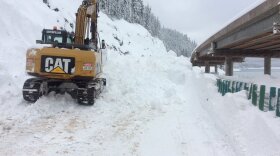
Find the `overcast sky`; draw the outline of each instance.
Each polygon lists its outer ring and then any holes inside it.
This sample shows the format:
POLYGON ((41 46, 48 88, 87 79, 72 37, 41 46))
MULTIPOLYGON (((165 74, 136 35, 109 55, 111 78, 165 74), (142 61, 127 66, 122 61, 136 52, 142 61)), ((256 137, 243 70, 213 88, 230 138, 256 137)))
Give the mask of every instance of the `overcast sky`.
POLYGON ((160 20, 163 25, 169 28, 175 29, 186 34, 199 43, 203 42, 205 40, 238 16, 263 1, 264 0, 174 0, 170 1, 164 0, 143 0, 145 4, 149 4, 151 7, 154 14, 159 17, 160 20))

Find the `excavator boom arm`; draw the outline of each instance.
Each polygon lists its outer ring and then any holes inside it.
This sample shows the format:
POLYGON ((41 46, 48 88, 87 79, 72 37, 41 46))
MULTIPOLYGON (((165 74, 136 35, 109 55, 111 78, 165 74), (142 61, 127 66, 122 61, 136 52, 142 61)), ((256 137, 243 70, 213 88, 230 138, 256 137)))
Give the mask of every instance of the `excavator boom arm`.
POLYGON ((75 44, 79 44, 81 45, 88 44, 90 42, 89 39, 97 48, 97 25, 98 9, 98 5, 97 0, 84 0, 81 6, 80 6, 76 15, 76 20, 75 39, 75 44), (89 38, 90 36, 89 34, 91 34, 91 39, 89 38), (85 43, 85 41, 88 42, 88 43, 85 43))

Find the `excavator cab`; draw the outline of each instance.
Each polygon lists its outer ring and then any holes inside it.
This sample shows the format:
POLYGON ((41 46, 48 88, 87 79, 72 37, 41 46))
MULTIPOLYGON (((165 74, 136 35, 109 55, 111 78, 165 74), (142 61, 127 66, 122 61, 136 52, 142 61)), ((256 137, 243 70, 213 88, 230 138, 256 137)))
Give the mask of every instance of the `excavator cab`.
POLYGON ((65 30, 57 30, 56 26, 54 29, 43 29, 42 33, 42 37, 41 40, 36 40, 36 43, 39 44, 45 44, 52 45, 52 47, 64 48, 69 49, 77 48, 83 50, 93 50, 98 52, 98 50, 96 46, 92 44, 89 43, 91 43, 89 38, 84 39, 84 44, 76 44, 75 41, 75 33, 73 32, 69 32, 65 30))
POLYGON ((54 30, 48 29, 43 29, 42 34, 42 40, 37 40, 36 43, 39 44, 55 44, 53 45, 60 44, 73 44, 74 40, 74 36, 73 34, 66 31, 67 30, 62 30, 52 29, 54 30))

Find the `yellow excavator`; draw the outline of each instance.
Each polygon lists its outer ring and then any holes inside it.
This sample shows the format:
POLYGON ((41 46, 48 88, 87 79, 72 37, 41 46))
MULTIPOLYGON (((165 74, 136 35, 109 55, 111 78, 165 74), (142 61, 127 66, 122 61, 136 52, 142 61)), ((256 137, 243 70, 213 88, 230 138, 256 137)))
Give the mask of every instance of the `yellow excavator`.
POLYGON ((26 72, 30 75, 34 77, 26 80, 23 86, 23 98, 29 102, 35 102, 42 96, 46 95, 51 92, 62 93, 69 93, 79 104, 86 105, 93 105, 97 96, 100 94, 106 85, 106 79, 101 77, 104 58, 103 53, 105 46, 104 39, 100 43, 97 30, 98 5, 97 0, 84 0, 76 13, 76 25, 75 32, 68 32, 65 30, 58 30, 57 28, 49 29, 44 29, 42 32, 42 39, 35 42, 38 44, 44 44, 44 48, 32 48, 27 51, 26 60, 26 72))

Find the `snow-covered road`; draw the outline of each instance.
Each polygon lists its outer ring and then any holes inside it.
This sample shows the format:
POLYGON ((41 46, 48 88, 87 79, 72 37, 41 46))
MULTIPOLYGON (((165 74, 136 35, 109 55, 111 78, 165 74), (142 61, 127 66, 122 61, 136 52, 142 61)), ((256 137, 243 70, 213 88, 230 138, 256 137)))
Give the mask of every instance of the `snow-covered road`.
POLYGON ((278 133, 274 131, 279 125, 278 119, 273 119, 271 115, 264 115, 246 101, 245 93, 234 95, 229 95, 223 98, 216 91, 213 76, 203 74, 197 69, 192 69, 186 59, 167 56, 158 57, 148 56, 139 57, 131 56, 122 56, 117 53, 110 53, 109 62, 105 68, 105 75, 108 79, 109 84, 105 92, 98 100, 95 106, 91 107, 80 106, 74 103, 69 95, 50 95, 39 100, 36 104, 30 105, 20 100, 18 104, 22 111, 0 120, 0 126, 4 128, 0 130, 0 155, 27 155, 95 155, 99 156, 108 155, 117 156, 121 155, 166 156, 183 156, 187 155, 214 156, 271 155, 280 153, 278 147, 280 143, 278 133), (146 66, 153 68, 142 68, 146 66))

